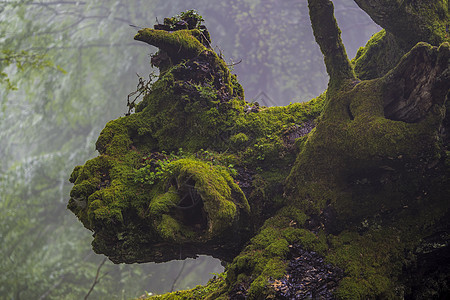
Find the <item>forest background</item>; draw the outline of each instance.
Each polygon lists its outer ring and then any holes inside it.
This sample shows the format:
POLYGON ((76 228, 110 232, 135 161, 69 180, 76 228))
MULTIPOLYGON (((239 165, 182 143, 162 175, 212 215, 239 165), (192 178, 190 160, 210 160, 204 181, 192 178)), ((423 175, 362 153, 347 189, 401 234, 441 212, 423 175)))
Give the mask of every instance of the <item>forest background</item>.
MULTIPOLYGON (((324 92, 328 81, 321 53, 313 38, 306 0, 241 0, 225 1, 191 0, 100 0, 78 1, 27 0, 23 1, 0 1, 0 256, 0 299, 84 299, 127 299, 141 296, 145 291, 155 294, 202 284, 222 269, 219 261, 208 257, 160 264, 115 265, 90 249, 91 235, 66 208, 70 187, 68 178, 73 168, 95 155, 95 140, 107 122, 126 114, 127 96, 135 90, 140 77, 147 79, 152 70, 149 56, 157 50, 132 39, 139 27, 150 27, 168 17, 190 9, 197 9, 205 20, 215 48, 233 68, 245 90, 247 101, 258 101, 261 105, 272 106, 306 101, 324 92)), ((335 15, 343 32, 342 36, 350 58, 380 28, 351 0, 335 0, 335 15)))

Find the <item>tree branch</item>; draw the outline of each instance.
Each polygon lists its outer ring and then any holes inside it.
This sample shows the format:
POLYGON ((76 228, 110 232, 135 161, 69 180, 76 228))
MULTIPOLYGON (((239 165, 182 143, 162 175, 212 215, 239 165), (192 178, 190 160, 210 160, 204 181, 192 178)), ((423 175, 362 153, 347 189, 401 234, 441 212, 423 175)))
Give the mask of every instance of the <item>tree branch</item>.
POLYGON ((313 31, 316 40, 324 56, 324 59, 327 71, 330 77, 329 86, 329 91, 338 90, 341 85, 347 80, 356 80, 353 69, 349 61, 342 41, 340 36, 341 32, 334 17, 334 10, 333 3, 329 0, 308 0, 308 4, 313 31))
POLYGON ((410 48, 420 41, 424 41, 434 45, 438 45, 444 41, 445 31, 445 27, 448 23, 449 15, 449 11, 445 7, 444 1, 432 0, 411 1, 385 0, 354 0, 358 6, 366 12, 372 19, 376 23, 401 40, 406 43, 405 47, 410 48))
POLYGON ((100 271, 102 267, 106 261, 107 258, 105 257, 100 264, 97 269, 96 276, 92 285, 90 289, 84 298, 84 300, 88 299, 88 298, 90 294, 93 290, 95 286, 95 285, 99 283, 101 278, 99 278, 100 271))
POLYGON ((170 292, 173 292, 176 284, 184 269, 186 264, 186 260, 184 260, 181 268, 173 282, 171 288, 170 292))
POLYGON ((144 47, 148 47, 148 46, 131 42, 132 43, 117 43, 107 44, 109 43, 101 44, 100 43, 94 44, 90 44, 78 46, 68 46, 40 47, 32 47, 27 49, 26 51, 31 51, 44 50, 48 51, 53 50, 64 50, 81 49, 96 48, 100 48, 121 47, 137 47, 135 46, 144 47))
POLYGON ((144 42, 157 47, 165 51, 172 60, 173 61, 178 61, 182 59, 191 58, 200 54, 206 47, 190 33, 198 30, 182 30, 171 32, 146 28, 145 29, 139 30, 137 35, 133 39, 144 42))

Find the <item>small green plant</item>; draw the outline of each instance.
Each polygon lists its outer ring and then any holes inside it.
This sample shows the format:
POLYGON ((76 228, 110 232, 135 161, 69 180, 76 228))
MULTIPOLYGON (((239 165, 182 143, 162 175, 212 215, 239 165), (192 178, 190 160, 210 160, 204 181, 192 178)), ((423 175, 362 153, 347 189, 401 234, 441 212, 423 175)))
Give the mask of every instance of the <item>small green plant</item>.
POLYGON ((231 176, 236 177, 238 174, 237 170, 235 169, 233 164, 229 164, 228 167, 227 166, 229 172, 231 176))
POLYGON ((218 97, 217 94, 216 90, 209 85, 193 85, 193 86, 196 90, 201 98, 207 100, 217 100, 218 97))
POLYGON ((200 148, 199 152, 196 153, 195 157, 204 161, 206 161, 218 168, 227 171, 232 177, 236 177, 238 175, 238 171, 234 168, 234 166, 227 157, 222 156, 219 154, 212 151, 205 150, 200 148))
POLYGON ((230 142, 234 145, 239 146, 244 145, 248 142, 249 138, 248 137, 245 133, 239 133, 232 136, 231 135, 230 142))
POLYGON ((204 20, 202 16, 195 10, 189 10, 185 12, 182 12, 178 15, 175 16, 171 18, 165 18, 164 21, 164 25, 169 26, 171 30, 188 29, 197 29, 202 30, 201 25, 204 20))
POLYGON ((196 10, 192 9, 185 12, 181 12, 177 17, 180 19, 185 21, 189 23, 188 21, 192 20, 192 22, 196 21, 195 26, 195 28, 199 27, 204 20, 203 18, 196 10))
POLYGON ((207 161, 214 162, 215 160, 214 154, 208 151, 209 150, 200 149, 196 155, 196 157, 201 158, 203 160, 207 161))
POLYGON ((160 181, 171 176, 172 175, 172 171, 169 166, 170 162, 186 157, 183 152, 183 148, 179 148, 177 153, 172 152, 168 155, 164 150, 160 153, 155 153, 150 156, 143 158, 144 164, 140 169, 136 170, 134 180, 137 183, 148 186, 151 186, 160 181))
POLYGON ((172 174, 168 166, 171 160, 155 160, 151 164, 147 164, 141 168, 136 171, 135 182, 145 185, 150 186, 172 174))

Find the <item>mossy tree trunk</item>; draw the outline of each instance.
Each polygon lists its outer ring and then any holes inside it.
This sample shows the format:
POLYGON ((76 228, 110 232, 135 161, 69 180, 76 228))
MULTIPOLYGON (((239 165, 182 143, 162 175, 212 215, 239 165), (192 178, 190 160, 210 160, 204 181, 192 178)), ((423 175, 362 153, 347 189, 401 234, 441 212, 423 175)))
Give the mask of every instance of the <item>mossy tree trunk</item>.
MULTIPOLYGON (((199 22, 187 22, 186 16, 195 17, 191 12, 139 32, 135 38, 159 47, 160 51, 152 59, 161 71, 159 78, 135 109, 135 113, 108 123, 97 141, 100 156, 75 169, 70 179, 75 183, 68 206, 94 234, 93 250, 107 255, 116 262, 164 261, 206 254, 220 258, 227 263, 226 273, 203 287, 164 296, 168 298, 251 299, 307 297, 354 299, 426 294, 429 290, 414 291, 423 278, 401 275, 405 266, 427 266, 427 253, 439 254, 448 250, 449 234, 449 160, 446 111, 449 88, 449 45, 443 42, 442 18, 428 19, 428 15, 441 10, 443 1, 426 9, 412 1, 392 2, 396 10, 386 10, 381 1, 356 1, 387 30, 374 37, 352 62, 348 59, 333 12, 333 3, 328 0, 308 0, 314 37, 321 49, 330 79, 326 94, 303 104, 268 108, 245 102, 242 89, 223 61, 209 46, 209 35, 199 22), (416 41, 394 26, 402 14, 409 15, 402 23, 418 19, 418 28, 410 26, 416 41), (366 67, 381 62, 392 45, 394 54, 388 59, 396 64, 372 72, 366 67), (423 30, 422 23, 432 19, 439 23, 430 33, 423 30)), ((450 262, 440 255, 435 271, 423 276, 434 281, 439 288, 446 288, 440 276, 448 273, 450 262)))

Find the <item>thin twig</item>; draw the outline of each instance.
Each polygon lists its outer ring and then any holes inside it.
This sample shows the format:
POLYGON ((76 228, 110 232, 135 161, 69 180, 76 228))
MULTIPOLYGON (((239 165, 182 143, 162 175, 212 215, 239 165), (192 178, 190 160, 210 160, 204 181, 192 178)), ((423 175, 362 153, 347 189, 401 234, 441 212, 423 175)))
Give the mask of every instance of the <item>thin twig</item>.
POLYGON ((171 288, 171 292, 173 292, 175 285, 184 269, 185 268, 186 260, 185 261, 184 259, 183 264, 177 276, 174 280, 171 288))
POLYGON ((234 63, 233 62, 229 64, 226 65, 229 67, 234 66, 239 64, 243 61, 242 60, 241 58, 238 62, 234 63))
POLYGON ((92 285, 90 289, 84 298, 84 300, 88 299, 88 298, 90 294, 93 290, 96 284, 99 283, 99 282, 101 278, 99 278, 100 271, 102 267, 106 261, 107 258, 105 257, 98 267, 97 269, 96 276, 92 285))

